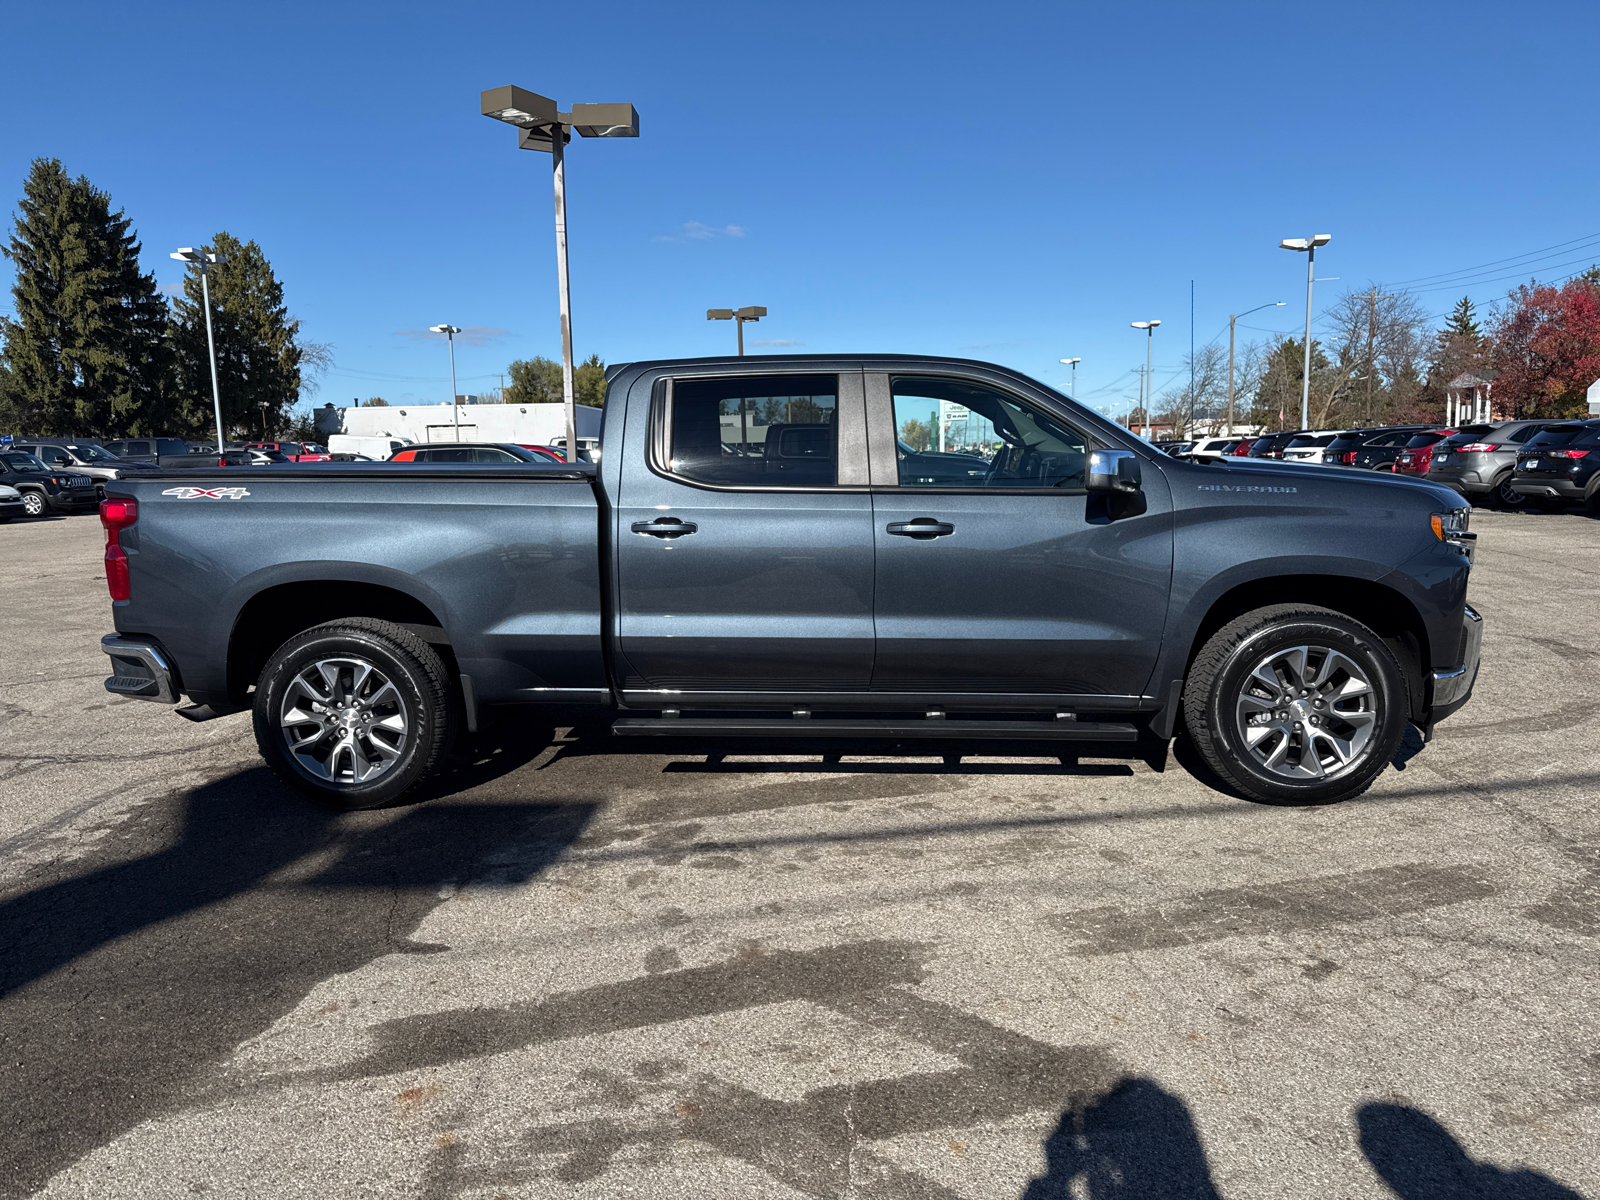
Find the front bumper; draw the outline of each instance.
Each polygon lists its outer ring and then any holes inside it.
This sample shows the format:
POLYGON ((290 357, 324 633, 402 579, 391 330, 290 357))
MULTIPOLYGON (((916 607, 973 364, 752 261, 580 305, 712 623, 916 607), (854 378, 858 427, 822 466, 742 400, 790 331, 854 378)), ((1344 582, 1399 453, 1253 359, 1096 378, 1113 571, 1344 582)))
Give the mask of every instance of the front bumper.
POLYGON ((101 638, 101 648, 111 659, 113 674, 103 684, 109 693, 167 704, 177 704, 180 695, 178 681, 165 651, 153 642, 139 640, 112 633, 101 638))
POLYGON ((99 502, 98 489, 92 485, 87 487, 75 488, 63 488, 54 493, 46 493, 47 506, 55 511, 68 512, 77 512, 97 507, 99 502))
POLYGON ((1431 722, 1439 720, 1459 710, 1470 699, 1479 669, 1483 628, 1483 618, 1468 604, 1464 610, 1459 665, 1433 671, 1430 679, 1429 718, 1431 722))

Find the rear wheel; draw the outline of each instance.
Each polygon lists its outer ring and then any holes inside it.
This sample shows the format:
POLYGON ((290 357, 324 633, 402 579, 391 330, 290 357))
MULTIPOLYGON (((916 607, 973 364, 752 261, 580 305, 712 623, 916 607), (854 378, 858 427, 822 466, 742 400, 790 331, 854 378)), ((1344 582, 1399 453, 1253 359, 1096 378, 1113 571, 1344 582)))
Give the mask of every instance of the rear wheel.
POLYGON ((1343 614, 1307 605, 1275 605, 1242 615, 1211 637, 1194 660, 1184 691, 1184 714, 1190 735, 1206 764, 1247 797, 1268 803, 1323 804, 1351 798, 1366 790, 1395 753, 1403 736, 1407 709, 1404 676, 1392 653, 1370 629, 1343 614))
POLYGON ((1512 476, 1508 472, 1503 478, 1498 481, 1492 490, 1491 494, 1497 506, 1508 509, 1525 507, 1527 503, 1527 497, 1511 488, 1512 476))
POLYGON ((44 496, 36 491, 29 490, 22 493, 23 510, 26 516, 36 518, 45 515, 47 505, 44 496))
POLYGON ((348 618, 319 626, 291 638, 272 655, 257 682, 253 726, 261 755, 282 781, 322 806, 343 810, 373 808, 392 802, 428 775, 442 759, 453 731, 453 708, 446 669, 432 648, 409 632, 390 623, 366 618, 348 618))

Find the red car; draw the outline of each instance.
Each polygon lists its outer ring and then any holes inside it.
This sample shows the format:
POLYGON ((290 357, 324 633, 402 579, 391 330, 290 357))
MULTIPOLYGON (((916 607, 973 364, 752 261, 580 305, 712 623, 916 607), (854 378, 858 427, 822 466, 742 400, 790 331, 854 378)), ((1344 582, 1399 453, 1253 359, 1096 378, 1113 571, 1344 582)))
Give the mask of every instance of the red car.
POLYGON ((1393 471, 1398 474, 1425 475, 1428 471, 1431 461, 1431 447, 1440 440, 1456 433, 1455 429, 1432 429, 1419 432, 1410 439, 1394 460, 1393 471))
POLYGON ((1242 456, 1247 457, 1256 439, 1250 438, 1245 438, 1230 452, 1230 456, 1242 456))
POLYGON ((330 461, 330 454, 320 446, 310 443, 256 441, 243 443, 243 448, 280 453, 292 462, 330 461))

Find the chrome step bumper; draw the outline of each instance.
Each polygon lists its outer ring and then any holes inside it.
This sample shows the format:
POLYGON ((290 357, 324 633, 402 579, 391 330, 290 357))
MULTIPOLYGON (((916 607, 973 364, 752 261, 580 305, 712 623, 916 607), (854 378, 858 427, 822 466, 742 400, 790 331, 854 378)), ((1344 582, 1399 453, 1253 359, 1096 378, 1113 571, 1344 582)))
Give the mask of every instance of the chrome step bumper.
POLYGON ((111 659, 113 674, 105 680, 105 688, 110 693, 167 704, 176 704, 179 700, 175 675, 163 650, 151 643, 127 639, 118 633, 101 638, 101 648, 111 659))
POLYGON ((1464 610, 1462 664, 1443 670, 1437 670, 1432 673, 1432 695, 1430 707, 1434 709, 1447 708, 1453 710, 1463 704, 1470 695, 1479 669, 1483 628, 1483 618, 1468 604, 1464 610))

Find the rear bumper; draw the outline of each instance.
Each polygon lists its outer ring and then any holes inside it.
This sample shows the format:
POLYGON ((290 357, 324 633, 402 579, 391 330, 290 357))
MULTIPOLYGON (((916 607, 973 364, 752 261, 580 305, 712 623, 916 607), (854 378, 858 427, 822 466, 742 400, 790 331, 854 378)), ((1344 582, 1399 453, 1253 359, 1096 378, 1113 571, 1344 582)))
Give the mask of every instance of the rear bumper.
POLYGON ((1457 665, 1434 671, 1430 678, 1429 720, 1437 721, 1459 710, 1470 699, 1479 669, 1483 628, 1483 618, 1468 604, 1464 609, 1461 648, 1461 662, 1457 665))
POLYGON ((1549 497, 1580 501, 1584 499, 1586 490, 1584 486, 1569 479, 1554 477, 1543 479, 1514 477, 1511 485, 1513 490, 1522 495, 1541 497, 1549 497))
POLYGON ((111 634, 101 638, 101 648, 111 659, 113 675, 105 680, 105 688, 110 693, 167 704, 177 704, 179 697, 178 681, 165 651, 154 642, 134 639, 118 634, 111 634))

